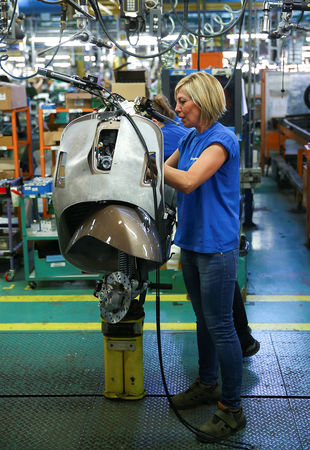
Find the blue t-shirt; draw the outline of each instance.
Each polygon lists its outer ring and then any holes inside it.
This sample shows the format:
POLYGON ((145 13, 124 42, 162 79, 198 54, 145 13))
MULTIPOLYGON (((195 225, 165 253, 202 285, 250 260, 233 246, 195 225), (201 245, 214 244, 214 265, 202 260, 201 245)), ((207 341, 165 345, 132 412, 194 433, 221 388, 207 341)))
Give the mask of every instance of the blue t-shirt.
POLYGON ((173 121, 180 123, 180 126, 169 122, 164 122, 164 126, 161 129, 163 135, 164 147, 164 160, 168 159, 174 152, 178 147, 178 143, 183 136, 189 133, 191 129, 185 128, 180 118, 176 117, 173 121))
POLYGON ((240 193, 239 170, 239 144, 234 132, 217 122, 208 129, 198 134, 194 129, 179 142, 180 155, 177 169, 187 171, 205 149, 213 144, 218 143, 224 146, 228 153, 228 158, 222 166, 218 169, 214 175, 188 195, 178 191, 178 223, 174 243, 182 248, 202 253, 215 253, 224 252, 238 248, 239 236, 239 205, 240 193))

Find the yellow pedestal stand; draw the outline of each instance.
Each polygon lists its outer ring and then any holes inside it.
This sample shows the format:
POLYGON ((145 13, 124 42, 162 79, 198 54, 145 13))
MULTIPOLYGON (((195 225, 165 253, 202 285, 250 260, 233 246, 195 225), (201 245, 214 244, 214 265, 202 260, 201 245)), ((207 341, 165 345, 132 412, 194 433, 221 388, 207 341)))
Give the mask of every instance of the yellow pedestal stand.
POLYGON ((143 398, 145 395, 143 373, 143 331, 144 313, 143 316, 135 320, 121 321, 116 324, 109 324, 101 318, 102 322, 102 330, 104 337, 105 380, 105 385, 104 396, 111 399, 116 399, 137 400, 143 398))

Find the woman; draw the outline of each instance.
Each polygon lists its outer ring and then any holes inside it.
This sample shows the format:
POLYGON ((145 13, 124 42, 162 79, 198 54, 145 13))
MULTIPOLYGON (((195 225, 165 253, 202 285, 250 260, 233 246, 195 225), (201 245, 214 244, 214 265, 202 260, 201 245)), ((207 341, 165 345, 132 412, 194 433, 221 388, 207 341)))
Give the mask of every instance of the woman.
POLYGON ((184 280, 193 306, 197 321, 197 336, 199 360, 199 377, 187 391, 172 397, 173 404, 180 409, 190 408, 205 403, 218 403, 217 409, 213 417, 200 427, 201 433, 197 434, 198 439, 204 442, 214 442, 226 438, 245 426, 246 420, 242 410, 240 397, 242 377, 242 351, 233 322, 232 309, 237 273, 239 234, 239 146, 236 136, 227 128, 216 121, 226 110, 224 92, 218 80, 211 75, 204 72, 195 72, 180 80, 175 89, 176 106, 175 110, 185 127, 194 129, 179 142, 179 148, 166 160, 164 173, 165 183, 178 190, 178 224, 174 242, 181 248, 181 261, 184 280), (222 380, 222 393, 218 384, 218 364, 220 365, 222 380))
MULTIPOLYGON (((168 121, 162 122, 153 119, 161 129, 164 140, 164 160, 166 161, 177 148, 179 140, 186 134, 187 134, 194 128, 185 128, 180 119, 172 108, 166 96, 162 94, 157 94, 152 100, 152 107, 161 114, 172 119, 181 125, 177 125, 169 122, 168 121)), ((260 343, 251 335, 251 331, 248 325, 248 322, 243 300, 238 282, 236 280, 233 304, 233 318, 236 331, 241 345, 243 357, 249 357, 254 355, 260 350, 260 343)))

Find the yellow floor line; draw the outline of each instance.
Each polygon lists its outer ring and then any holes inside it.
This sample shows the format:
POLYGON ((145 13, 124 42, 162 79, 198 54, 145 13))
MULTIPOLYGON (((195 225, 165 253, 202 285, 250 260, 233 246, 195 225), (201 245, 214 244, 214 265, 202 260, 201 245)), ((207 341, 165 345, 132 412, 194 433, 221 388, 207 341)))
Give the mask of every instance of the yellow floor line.
POLYGON ((42 302, 46 303, 55 302, 86 302, 91 301, 98 302, 98 299, 91 295, 27 295, 23 296, 0 296, 0 302, 10 302, 14 303, 23 302, 42 302))
MULTIPOLYGON (((60 323, 0 323, 0 331, 101 331, 101 322, 79 323, 60 323)), ((249 323, 250 327, 255 330, 303 331, 310 331, 310 323, 249 323)), ((193 331, 197 328, 195 323, 161 323, 161 330, 166 331, 193 331)), ((156 324, 146 322, 144 325, 144 331, 151 331, 156 330, 156 324)))
MULTIPOLYGON (((92 295, 67 295, 38 295, 4 296, 0 296, 0 303, 3 302, 52 302, 98 302, 98 299, 92 295)), ((186 294, 181 294, 169 295, 163 294, 160 298, 161 301, 187 301, 187 297, 186 294)), ((146 301, 156 301, 156 296, 151 294, 146 297, 146 301)))
POLYGON ((9 290, 14 288, 15 286, 15 284, 11 284, 10 286, 5 286, 1 288, 4 290, 9 290))
MULTIPOLYGON (((46 302, 98 302, 98 299, 91 295, 67 295, 40 295, 0 296, 0 302, 46 302)), ((302 295, 247 295, 247 302, 302 302, 300 301, 309 302, 310 300, 310 296, 302 295)), ((164 294, 160 296, 160 300, 165 302, 172 301, 181 302, 188 301, 186 294, 164 294)), ((157 297, 153 294, 148 294, 145 301, 155 301, 157 297)))
POLYGON ((297 302, 304 301, 309 302, 310 300, 310 296, 304 295, 248 295, 247 297, 247 301, 256 302, 297 302))

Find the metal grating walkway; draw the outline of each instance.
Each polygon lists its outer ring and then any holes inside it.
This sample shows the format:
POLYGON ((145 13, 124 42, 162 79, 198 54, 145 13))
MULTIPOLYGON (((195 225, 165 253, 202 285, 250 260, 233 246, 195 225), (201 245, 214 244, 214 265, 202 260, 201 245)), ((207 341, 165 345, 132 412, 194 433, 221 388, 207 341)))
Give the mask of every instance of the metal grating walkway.
MULTIPOLYGON (((199 444, 193 435, 178 421, 165 398, 158 364, 156 332, 144 332, 144 374, 147 397, 139 401, 111 401, 103 397, 104 379, 103 336, 98 332, 32 333, 0 333, 1 350, 0 365, 0 448, 8 450, 91 449, 151 449, 165 450, 174 449, 225 448, 219 445, 199 444)), ((244 360, 243 404, 248 422, 247 428, 231 439, 254 445, 258 449, 310 449, 309 419, 310 407, 310 388, 309 333, 289 331, 256 331, 255 336, 261 343, 261 350, 256 356, 244 360)), ((162 332, 163 358, 168 387, 171 393, 175 393, 187 387, 197 375, 195 333, 162 332)), ((203 406, 181 414, 191 423, 199 427, 212 413, 213 407, 203 406)))

